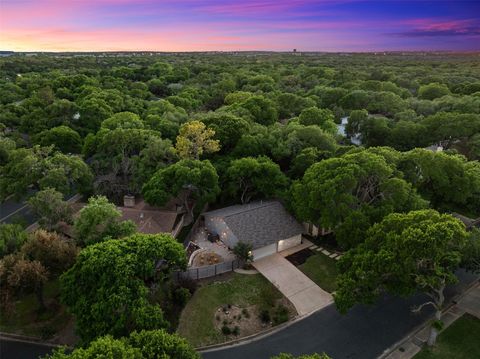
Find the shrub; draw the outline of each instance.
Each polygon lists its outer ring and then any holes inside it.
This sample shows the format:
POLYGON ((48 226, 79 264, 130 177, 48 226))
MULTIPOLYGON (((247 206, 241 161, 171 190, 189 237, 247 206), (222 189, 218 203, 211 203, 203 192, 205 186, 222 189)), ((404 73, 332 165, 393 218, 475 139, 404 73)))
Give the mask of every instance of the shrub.
POLYGON ((222 333, 225 335, 230 335, 232 332, 230 328, 226 325, 223 325, 221 329, 222 333))
POLYGON ((232 334, 236 336, 238 336, 240 332, 240 328, 237 326, 236 325, 232 331, 232 334))
POLYGON ((197 288, 197 282, 194 280, 190 278, 180 278, 178 282, 178 285, 181 287, 188 289, 191 294, 193 295, 197 288))
POLYGON ((246 308, 243 308, 242 311, 243 316, 246 318, 250 318, 250 314, 246 308))
POLYGON ((190 291, 186 288, 180 287, 175 290, 173 294, 174 294, 174 299, 180 306, 184 307, 191 297, 191 295, 190 291))
POLYGON ((285 322, 289 320, 288 319, 289 315, 288 310, 285 306, 281 305, 276 308, 274 313, 273 320, 274 324, 277 325, 285 322))
POLYGON ((265 309, 262 309, 260 312, 259 316, 260 320, 264 323, 269 323, 271 319, 269 310, 265 309))

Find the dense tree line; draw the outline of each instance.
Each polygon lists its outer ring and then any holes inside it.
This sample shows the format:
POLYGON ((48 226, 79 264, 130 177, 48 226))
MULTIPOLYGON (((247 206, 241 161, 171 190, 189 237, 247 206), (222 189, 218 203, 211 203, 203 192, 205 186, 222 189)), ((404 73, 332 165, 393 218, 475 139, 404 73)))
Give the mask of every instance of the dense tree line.
MULTIPOLYGON (((75 315, 82 342, 92 344, 69 355, 58 353, 53 358, 85 358, 116 350, 130 357, 153 357, 147 348, 158 341, 162 357, 197 357, 178 339, 163 332, 170 327, 158 302, 150 300, 155 291, 169 291, 164 277, 173 269, 185 267, 184 249, 169 236, 139 236, 132 221, 121 221, 116 205, 125 194, 142 195, 150 205, 163 206, 173 198, 181 199, 190 220, 194 220, 194 207, 209 203, 218 206, 279 197, 299 220, 333 230, 339 247, 350 252, 342 259, 337 304, 344 311, 357 302, 372 302, 383 291, 406 295, 421 290, 433 296, 454 280, 452 272, 460 266, 477 270, 479 254, 478 233, 467 235, 460 223, 444 213, 455 211, 478 217, 480 198, 480 66, 474 55, 441 54, 335 55, 251 54, 179 54, 114 56, 20 55, 0 59, 0 199, 14 198, 27 200, 43 229, 27 236, 18 224, 0 225, 0 274, 3 304, 27 292, 35 292, 41 306, 43 285, 52 278, 60 278, 63 301, 75 315), (83 193, 89 202, 75 217, 65 198, 74 193, 83 193), (55 233, 63 223, 72 225, 75 241, 55 233), (177 343, 184 356, 169 351, 169 342, 177 343), (428 242, 432 251, 412 251, 428 242), (388 280, 380 281, 379 269, 390 274, 388 280), (400 272, 397 259, 408 264, 400 272), (430 262, 418 271, 418 262, 430 262)), ((179 293, 180 302, 189 296, 179 293)), ((434 300, 437 310, 443 304, 434 300)))

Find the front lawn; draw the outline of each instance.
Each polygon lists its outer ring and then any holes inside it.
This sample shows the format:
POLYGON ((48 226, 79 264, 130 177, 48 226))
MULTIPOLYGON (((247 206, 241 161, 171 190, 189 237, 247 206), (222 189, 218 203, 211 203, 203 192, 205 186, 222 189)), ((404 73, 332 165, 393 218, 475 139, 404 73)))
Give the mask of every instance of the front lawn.
POLYGON ((47 308, 45 311, 39 311, 38 303, 35 294, 30 294, 26 295, 14 302, 9 310, 2 310, 0 314, 0 331, 23 335, 33 336, 45 339, 51 339, 53 336, 61 331, 68 325, 72 318, 66 311, 64 307, 59 302, 59 285, 57 280, 53 280, 45 284, 44 291, 44 297, 47 308))
MULTIPOLYGON (((274 322, 277 311, 288 309, 287 316, 283 316, 282 321, 293 315, 291 307, 286 308, 288 302, 276 288, 260 274, 250 275, 232 273, 226 280, 213 282, 202 286, 197 290, 182 312, 177 332, 182 336, 186 338, 196 347, 219 343, 239 337, 251 334, 259 329, 258 312, 268 312, 274 322), (224 335, 219 327, 226 323, 232 328, 236 325, 237 321, 231 325, 231 321, 241 316, 239 320, 243 323, 247 322, 247 328, 241 325, 240 332, 235 335, 224 335), (233 317, 226 322, 228 315, 233 317)), ((264 323, 260 325, 260 330, 271 324, 264 323)))
POLYGON ((331 293, 336 290, 336 279, 338 272, 336 265, 336 260, 328 257, 321 253, 317 253, 307 258, 307 260, 302 264, 297 267, 321 288, 331 293))
POLYGON ((425 348, 416 355, 415 355, 414 359, 449 359, 453 358, 458 359, 473 359, 480 358, 480 319, 468 314, 465 314, 456 321, 443 332, 438 337, 437 343, 433 349, 425 348))

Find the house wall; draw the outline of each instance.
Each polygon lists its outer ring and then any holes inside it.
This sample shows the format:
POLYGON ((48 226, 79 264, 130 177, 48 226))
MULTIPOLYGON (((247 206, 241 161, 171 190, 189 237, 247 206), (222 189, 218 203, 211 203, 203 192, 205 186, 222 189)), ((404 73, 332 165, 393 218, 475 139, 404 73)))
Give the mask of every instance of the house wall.
POLYGON ((257 260, 263 257, 273 254, 277 252, 277 242, 270 245, 265 246, 252 251, 253 259, 253 260, 257 260))
POLYGON ((278 244, 277 248, 278 252, 288 249, 297 245, 301 244, 302 238, 301 234, 300 234, 290 238, 282 240, 279 241, 278 244))
POLYGON ((223 242, 231 249, 232 249, 238 241, 237 237, 233 233, 226 224, 223 219, 219 217, 215 217, 205 216, 205 226, 210 233, 218 235, 223 242))
POLYGON ((310 235, 314 237, 320 236, 324 236, 328 234, 334 232, 330 229, 320 228, 317 226, 311 223, 304 222, 303 225, 305 233, 310 235))

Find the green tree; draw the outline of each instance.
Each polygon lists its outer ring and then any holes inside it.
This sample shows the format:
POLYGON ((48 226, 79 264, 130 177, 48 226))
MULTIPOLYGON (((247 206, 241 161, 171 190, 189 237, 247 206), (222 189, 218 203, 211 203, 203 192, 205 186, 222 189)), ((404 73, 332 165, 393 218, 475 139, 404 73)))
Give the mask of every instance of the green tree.
POLYGON ((58 150, 64 153, 73 153, 77 154, 81 152, 82 146, 82 140, 79 134, 74 130, 69 127, 65 126, 60 126, 45 130, 34 136, 33 141, 36 144, 43 146, 48 146, 52 145, 58 150))
POLYGON ((405 179, 414 185, 422 195, 430 201, 435 208, 448 208, 452 206, 463 206, 474 209, 479 203, 478 201, 480 193, 480 164, 477 162, 467 162, 464 156, 452 155, 442 152, 434 152, 423 149, 415 149, 404 154, 398 166, 405 175, 405 179))
POLYGON ((21 148, 11 151, 8 163, 2 169, 0 176, 0 198, 5 198, 12 194, 19 199, 27 194, 29 187, 40 189, 53 188, 64 194, 70 194, 74 189, 82 193, 88 192, 92 184, 93 176, 88 166, 80 157, 72 155, 67 155, 57 152, 52 154, 51 148, 35 146, 32 148, 21 148))
POLYGON ((358 152, 348 153, 341 157, 327 159, 315 164, 308 169, 302 179, 294 183, 291 190, 293 208, 298 217, 302 220, 335 230, 337 240, 342 247, 349 248, 361 243, 364 239, 364 232, 372 224, 382 219, 386 214, 397 211, 402 212, 426 207, 426 203, 407 182, 395 175, 394 166, 388 164, 383 156, 363 150, 358 152))
POLYGON ((252 251, 253 247, 251 243, 246 242, 242 241, 238 241, 234 247, 233 249, 233 253, 235 254, 237 258, 245 262, 245 263, 249 263, 253 258, 252 251))
POLYGON ((248 157, 232 161, 226 173, 226 185, 231 196, 240 199, 242 204, 248 203, 253 198, 266 198, 281 194, 288 187, 288 179, 281 171, 279 166, 267 157, 260 157, 256 158, 248 157))
POLYGON ((144 124, 138 115, 131 112, 121 112, 115 114, 102 122, 100 127, 112 130, 119 128, 126 129, 144 129, 144 124))
POLYGON ((346 134, 350 137, 354 136, 359 133, 360 133, 363 126, 367 120, 368 118, 368 111, 364 109, 360 110, 355 110, 351 111, 347 124, 345 128, 346 134))
POLYGON ((39 218, 38 223, 44 228, 48 230, 53 230, 60 221, 71 223, 72 220, 73 210, 70 204, 63 200, 63 195, 59 192, 51 188, 46 189, 38 192, 27 201, 33 211, 39 218))
POLYGON ((250 114, 253 120, 258 123, 266 126, 271 125, 278 121, 278 114, 275 105, 271 100, 267 99, 262 96, 255 95, 255 96, 250 97, 239 105, 241 107, 247 110, 250 114))
POLYGON ((450 92, 448 88, 445 84, 435 83, 429 83, 431 84, 423 85, 421 86, 418 91, 418 97, 422 99, 431 100, 444 96, 449 94, 450 92))
POLYGON ((146 201, 152 205, 163 206, 172 198, 181 196, 183 199, 184 207, 192 220, 193 218, 193 207, 189 204, 192 199, 201 203, 214 201, 220 191, 218 184, 218 175, 214 167, 209 161, 189 160, 182 160, 163 169, 158 170, 147 183, 143 187, 142 192, 146 201))
POLYGON ((135 234, 120 240, 109 240, 86 247, 79 253, 75 265, 60 277, 62 300, 76 317, 77 331, 84 342, 89 342, 100 336, 109 334, 115 337, 125 336, 135 330, 164 328, 168 325, 163 318, 163 313, 159 306, 149 302, 149 294, 154 286, 149 288, 148 283, 166 279, 171 271, 177 268, 182 269, 186 267, 186 256, 183 246, 179 243, 169 234, 147 235, 143 234, 135 234))
POLYGON ((394 213, 387 216, 368 230, 366 241, 354 250, 350 251, 339 261, 340 275, 337 280, 338 288, 334 297, 338 309, 343 313, 356 303, 373 303, 385 291, 394 295, 409 296, 421 291, 431 299, 413 310, 420 311, 424 306, 431 305, 435 308, 435 321, 432 325, 428 342, 430 346, 434 344, 441 324, 441 314, 444 303, 444 290, 447 285, 457 282, 455 271, 462 261, 462 250, 466 243, 467 234, 462 223, 449 215, 444 215, 432 210, 422 210, 402 214, 394 213))
POLYGON ((218 140, 214 140, 215 131, 206 127, 204 123, 199 121, 190 121, 181 126, 177 138, 175 147, 180 158, 197 160, 205 153, 212 153, 220 151, 220 145, 218 140))
POLYGON ((320 109, 316 107, 310 107, 301 111, 299 118, 299 124, 306 126, 314 125, 318 126, 328 133, 335 134, 337 133, 337 128, 334 122, 334 115, 332 111, 328 109, 320 109))
POLYGON ((81 245, 90 245, 104 240, 108 238, 121 238, 133 234, 136 230, 136 225, 131 221, 121 221, 121 213, 114 204, 109 202, 107 198, 103 196, 98 196, 94 197, 90 197, 86 206, 82 208, 74 222, 74 230, 76 241, 81 245))
POLYGON ((289 175, 294 178, 298 178, 302 177, 307 169, 315 163, 323 159, 330 157, 330 152, 321 151, 314 147, 308 147, 301 150, 299 154, 294 158, 290 167, 289 175))
POLYGON ((0 258, 6 255, 11 254, 17 251, 27 239, 28 237, 26 233, 23 229, 21 225, 17 224, 12 224, 0 223, 0 258))
POLYGON ((201 120, 206 126, 214 131, 214 138, 218 140, 223 153, 227 153, 234 148, 240 138, 249 131, 250 125, 248 121, 226 112, 227 113, 211 113, 201 118, 201 120))
POLYGON ((53 354, 46 357, 45 359, 95 359, 100 358, 111 359, 153 359, 157 358, 168 359, 199 359, 200 357, 186 340, 175 334, 170 334, 163 330, 145 330, 138 332, 132 332, 128 338, 115 339, 111 336, 100 337, 91 342, 88 347, 75 349, 72 353, 66 354, 64 349, 57 349, 53 354))

